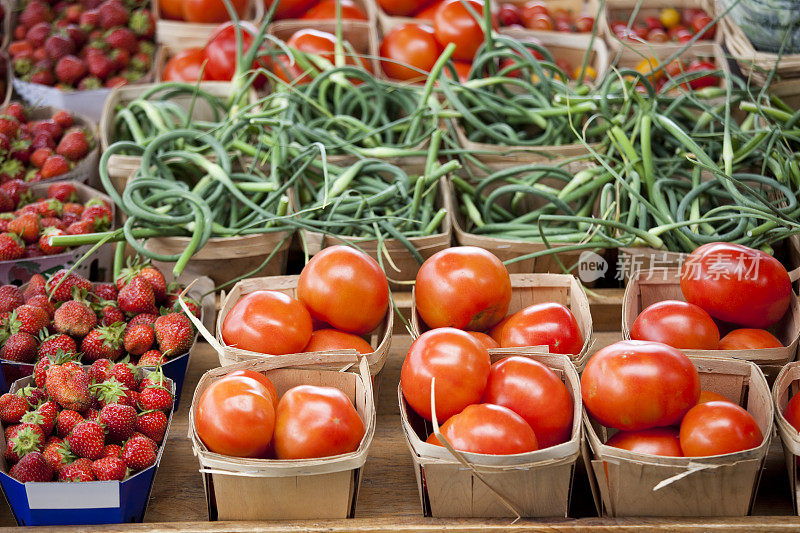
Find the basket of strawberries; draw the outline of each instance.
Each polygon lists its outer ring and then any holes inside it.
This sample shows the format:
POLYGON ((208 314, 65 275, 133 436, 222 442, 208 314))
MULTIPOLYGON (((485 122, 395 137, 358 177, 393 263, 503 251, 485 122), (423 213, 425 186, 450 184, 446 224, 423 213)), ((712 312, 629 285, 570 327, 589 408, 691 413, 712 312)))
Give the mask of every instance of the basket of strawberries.
POLYGON ((0 461, 0 484, 20 526, 141 522, 172 418, 174 383, 158 371, 138 377, 123 363, 110 366, 98 361, 87 369, 71 361, 38 368, 36 374, 15 382, 9 392, 0 396, 0 418, 4 431, 0 441, 4 453, 0 461), (56 485, 52 482, 70 482, 56 485))

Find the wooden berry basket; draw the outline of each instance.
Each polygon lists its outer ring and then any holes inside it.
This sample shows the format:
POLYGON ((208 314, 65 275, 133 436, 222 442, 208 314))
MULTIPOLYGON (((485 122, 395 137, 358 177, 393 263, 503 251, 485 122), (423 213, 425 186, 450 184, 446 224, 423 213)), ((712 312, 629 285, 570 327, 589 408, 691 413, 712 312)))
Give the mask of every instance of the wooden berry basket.
MULTIPOLYGON (((509 315, 535 304, 552 302, 561 304, 568 307, 577 320, 584 342, 580 353, 567 355, 569 359, 580 372, 588 361, 592 339, 592 318, 587 297, 579 281, 571 275, 538 273, 539 274, 511 274, 512 295, 508 311, 509 315)), ((424 323, 416 308, 416 302, 412 290, 411 325, 412 338, 415 339, 430 328, 424 323)), ((501 348, 492 351, 501 354, 530 353, 541 353, 541 347, 501 348)))
MULTIPOLYGON (((636 318, 642 310, 654 303, 666 300, 674 300, 685 301, 680 285, 680 271, 676 269, 665 269, 663 270, 638 271, 628 281, 622 303, 622 334, 625 339, 630 339, 630 330, 636 318)), ((776 325, 770 328, 784 346, 780 348, 770 348, 751 350, 681 350, 688 355, 709 358, 740 359, 750 361, 760 365, 785 364, 795 359, 800 339, 800 300, 792 293, 788 311, 776 325)))
MULTIPOLYGON (((776 53, 757 51, 754 46, 738 24, 727 13, 722 19, 720 24, 724 38, 724 43, 731 57, 735 61, 746 78, 751 78, 758 83, 764 83, 773 69, 777 78, 789 80, 800 76, 800 54, 785 54, 780 56, 776 53)), ((798 93, 794 92, 793 97, 798 93)))
MULTIPOLYGON (((194 46, 203 47, 209 39, 214 31, 221 23, 192 23, 184 21, 162 18, 160 10, 160 2, 156 0, 152 2, 153 15, 156 21, 156 33, 155 38, 157 43, 178 51, 194 46)), ((242 20, 250 22, 258 27, 264 16, 264 0, 249 0, 242 20)))
POLYGON ((598 424, 585 410, 584 421, 586 441, 583 452, 596 506, 600 516, 618 517, 676 517, 745 516, 750 512, 772 436, 774 408, 768 385, 762 372, 755 364, 741 360, 692 357, 692 361, 699 370, 701 389, 718 393, 746 409, 755 419, 765 438, 759 447, 741 452, 709 457, 670 457, 647 455, 609 446, 604 444, 615 431, 598 424))
POLYGON ((198 458, 207 500, 209 520, 286 520, 338 518, 350 518, 355 513, 363 468, 373 439, 376 423, 375 407, 369 369, 366 359, 357 359, 351 352, 323 352, 312 357, 303 354, 264 358, 259 361, 246 361, 208 371, 201 378, 195 391, 189 416, 189 435, 194 453, 198 458), (198 436, 193 422, 200 397, 209 386, 231 372, 240 369, 248 369, 266 374, 276 387, 279 397, 294 386, 301 385, 332 386, 344 392, 353 403, 364 424, 365 432, 357 451, 325 458, 298 460, 256 459, 228 457, 208 450, 198 436), (352 370, 322 370, 312 365, 338 365, 352 370))
POLYGON ((419 416, 407 403, 403 395, 402 387, 398 384, 398 398, 403 432, 410 451, 418 486, 423 515, 434 517, 567 517, 575 468, 580 452, 583 413, 579 377, 573 363, 564 355, 490 350, 492 363, 510 355, 521 355, 542 363, 555 372, 565 384, 573 400, 573 419, 570 439, 564 443, 528 453, 500 456, 461 452, 462 459, 471 467, 467 468, 444 447, 426 443, 427 437, 433 433, 431 423, 419 416))
POLYGON ((772 389, 772 397, 775 408, 775 424, 782 443, 790 484, 793 507, 796 515, 800 506, 800 493, 798 483, 800 479, 800 473, 798 469, 798 457, 800 457, 800 433, 788 422, 783 413, 789 401, 800 389, 800 362, 792 362, 783 367, 776 379, 772 389))

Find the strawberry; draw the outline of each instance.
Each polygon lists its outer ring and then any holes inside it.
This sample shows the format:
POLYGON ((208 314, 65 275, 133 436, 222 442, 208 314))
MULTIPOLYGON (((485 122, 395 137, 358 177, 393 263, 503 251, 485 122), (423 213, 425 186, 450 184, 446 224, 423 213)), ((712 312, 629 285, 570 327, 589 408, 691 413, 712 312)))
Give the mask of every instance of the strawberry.
POLYGON ((105 436, 102 426, 96 422, 87 420, 78 423, 73 429, 66 439, 72 451, 79 456, 94 460, 102 457, 105 436))
MULTIPOLYGON (((184 302, 191 313, 196 317, 200 318, 201 310, 200 305, 194 298, 185 297, 184 302)), ((180 304, 177 300, 172 306, 171 311, 178 313, 182 313, 183 309, 180 304)))
POLYGON ((53 360, 60 357, 77 355, 77 345, 74 339, 65 334, 57 333, 46 337, 39 346, 37 355, 41 358, 49 358, 53 360))
POLYGON ((46 295, 37 295, 30 298, 26 303, 29 305, 40 308, 47 312, 48 316, 52 319, 55 311, 55 308, 53 304, 46 295))
POLYGON ((73 23, 78 23, 81 15, 84 9, 82 5, 78 4, 67 5, 67 9, 63 12, 66 19, 73 23))
POLYGON ((35 307, 27 304, 23 304, 14 310, 9 317, 10 329, 13 334, 21 331, 35 335, 48 326, 50 321, 47 312, 39 307, 35 307))
POLYGON ((54 16, 50 8, 46 3, 39 0, 32 0, 18 16, 17 23, 30 28, 31 27, 41 22, 49 22, 53 20, 54 16))
POLYGON ((81 414, 72 410, 63 410, 57 414, 55 430, 57 434, 60 438, 64 438, 71 433, 74 427, 80 422, 84 420, 81 414))
POLYGON ((92 385, 91 389, 95 397, 98 400, 100 407, 111 404, 119 404, 135 406, 135 400, 138 400, 138 396, 130 393, 135 391, 133 391, 119 381, 113 375, 102 382, 92 385))
POLYGON ((43 217, 59 217, 62 212, 63 206, 61 202, 55 199, 41 199, 32 204, 35 207, 38 214, 43 217))
POLYGON ((121 454, 122 450, 122 446, 115 444, 107 444, 103 450, 103 457, 115 457, 119 458, 121 454))
POLYGON ((122 481, 125 477, 127 470, 127 465, 120 457, 103 457, 92 463, 92 471, 98 481, 114 481, 112 480, 122 481))
POLYGON ((36 358, 38 343, 35 336, 25 332, 20 332, 10 335, 0 350, 0 358, 11 361, 26 363, 32 363, 36 358))
POLYGON ((41 169, 46 161, 53 153, 53 149, 50 147, 42 147, 34 150, 30 158, 30 162, 35 168, 41 169))
POLYGON ((124 312, 132 315, 149 312, 155 305, 155 299, 152 287, 144 277, 136 276, 119 291, 118 298, 119 307, 124 312))
POLYGON ((71 127, 74 123, 74 118, 72 114, 66 111, 58 110, 52 117, 53 121, 60 125, 64 129, 71 127))
POLYGON ((113 442, 121 442, 128 439, 133 433, 136 428, 137 422, 137 413, 134 407, 117 403, 106 404, 101 410, 99 417, 99 421, 105 428, 109 439, 113 442))
POLYGON ((55 312, 53 321, 56 331, 61 333, 75 337, 85 337, 97 324, 97 317, 90 307, 86 303, 76 300, 65 301, 55 312))
POLYGON ((26 288, 23 292, 23 299, 26 301, 34 296, 47 294, 46 285, 46 280, 42 274, 34 274, 29 280, 26 288))
POLYGON ((138 41, 134 32, 127 28, 123 27, 119 27, 109 30, 105 35, 104 41, 112 48, 126 51, 131 55, 132 55, 138 52, 139 46, 138 41))
POLYGON ((19 288, 13 285, 4 285, 0 287, 0 312, 7 312, 11 311, 24 303, 24 294, 19 288))
POLYGON ((68 202, 64 202, 62 210, 63 215, 71 214, 77 217, 75 220, 79 219, 82 213, 84 208, 83 204, 75 202, 68 202))
POLYGON ((48 58, 54 61, 76 52, 76 45, 70 38, 62 34, 57 33, 48 37, 44 44, 45 51, 48 58))
POLYGON ((124 346, 123 342, 124 326, 121 324, 115 324, 110 326, 103 326, 97 327, 88 333, 81 343, 81 349, 85 361, 94 361, 105 358, 114 361, 124 354, 124 346))
POLYGON ((85 131, 79 128, 68 130, 61 139, 56 149, 56 153, 65 157, 73 161, 77 161, 83 158, 88 154, 90 147, 85 131))
POLYGON ((147 350, 140 358, 137 363, 138 366, 156 366, 163 365, 166 361, 162 353, 158 350, 147 350))
POLYGON ((188 352, 192 346, 194 333, 192 325, 190 321, 185 314, 179 313, 169 313, 169 314, 158 317, 154 325, 156 339, 159 347, 165 357, 170 358, 188 352))
POLYGON ((109 326, 113 324, 125 322, 125 316, 116 304, 117 303, 110 303, 102 308, 100 312, 101 320, 101 325, 105 326, 109 326))
POLYGON ((91 366, 88 372, 92 384, 96 384, 103 383, 112 376, 114 365, 114 363, 107 359, 97 359, 91 366))
POLYGON ((84 482, 95 481, 95 478, 91 468, 92 462, 90 459, 81 457, 69 464, 61 468, 61 469, 58 473, 58 481, 65 482, 84 482))
POLYGON ((0 261, 5 261, 19 259, 24 255, 25 251, 24 245, 17 235, 12 233, 2 233, 0 236, 0 261))
POLYGON ((15 158, 11 158, 0 164, 0 182, 3 182, 17 180, 21 180, 25 175, 25 168, 24 163, 15 158))
POLYGON ((113 370, 113 377, 131 390, 137 390, 137 373, 135 367, 127 363, 116 363, 113 370))
POLYGON ((38 241, 40 229, 39 220, 38 216, 31 214, 23 214, 11 221, 8 226, 8 231, 19 235, 21 239, 27 243, 32 243, 38 241))
POLYGON ((172 409, 173 403, 172 395, 166 387, 162 386, 152 386, 146 388, 140 392, 139 399, 139 404, 142 410, 158 410, 168 412, 172 409))
POLYGON ((51 398, 64 408, 80 412, 85 412, 91 406, 92 398, 89 388, 89 381, 88 374, 79 366, 68 364, 50 366, 46 374, 45 386, 51 398))
POLYGON ((152 327, 144 324, 134 326, 126 330, 124 336, 124 342, 125 350, 131 354, 137 356, 141 355, 150 349, 155 339, 154 331, 152 327))
POLYGON ((81 13, 79 21, 79 25, 85 29, 91 30, 99 26, 100 22, 99 15, 99 11, 96 9, 87 9, 81 13))
POLYGON ((145 278, 151 285, 154 295, 156 303, 162 303, 166 298, 166 282, 164 276, 157 268, 147 265, 146 265, 139 271, 138 275, 145 278))
POLYGON ((149 71, 152 65, 152 58, 148 55, 140 51, 132 56, 130 65, 134 69, 143 72, 149 71))
POLYGON ((77 456, 72 453, 67 443, 59 439, 46 444, 43 453, 45 459, 54 472, 58 473, 63 467, 77 459, 77 456))
POLYGON ((41 174, 43 179, 47 179, 65 174, 71 170, 70 164, 63 156, 56 154, 47 158, 41 168, 41 174))
POLYGON ((98 199, 92 199, 85 204, 84 210, 81 214, 81 220, 90 220, 94 222, 96 226, 100 226, 104 222, 109 222, 112 217, 112 212, 110 206, 98 199))
MULTIPOLYGON (((6 213, 13 210, 15 206, 13 200, 9 194, 5 190, 0 189, 0 212, 6 213)), ((4 138, 0 137, 0 153, 4 152, 3 151, 2 146, 4 138)))
POLYGON ((22 418, 20 422, 33 424, 37 425, 42 431, 42 432, 46 438, 52 433, 58 412, 58 407, 56 403, 52 401, 48 401, 41 405, 36 410, 27 412, 22 418))
POLYGON ((128 26, 137 36, 144 38, 152 38, 155 33, 155 22, 152 13, 146 9, 138 9, 131 14, 128 26))
POLYGON ((75 85, 79 80, 85 76, 88 70, 84 61, 73 55, 65 55, 58 60, 55 69, 56 76, 59 81, 67 85, 75 85))
POLYGON ((58 182, 50 185, 47 190, 47 197, 56 199, 64 203, 69 202, 74 202, 78 201, 77 189, 76 189, 75 185, 69 182, 58 182))
POLYGON ((56 227, 47 227, 40 237, 38 247, 46 255, 53 255, 61 253, 65 251, 67 247, 53 245, 51 241, 52 237, 68 235, 64 231, 56 227))
POLYGON ((74 273, 69 273, 64 268, 54 274, 47 283, 46 288, 51 294, 51 298, 57 302, 63 302, 72 299, 72 295, 74 287, 91 291, 92 285, 86 278, 74 273))
POLYGON ((18 461, 25 455, 34 451, 40 452, 44 447, 45 437, 41 429, 36 424, 22 423, 14 427, 9 436, 5 452, 5 457, 7 461, 14 462, 18 461))
POLYGON ((20 122, 15 117, 7 115, 0 115, 0 133, 6 136, 10 139, 16 138, 20 128, 20 122))
POLYGON ((93 233, 95 230, 94 223, 89 220, 79 220, 72 223, 66 228, 65 233, 68 235, 79 235, 93 233))
POLYGON ((28 402, 23 398, 15 394, 9 393, 5 393, 0 398, 0 420, 4 424, 18 424, 28 408, 28 402))
POLYGON ((27 184, 20 179, 13 179, 4 183, 0 184, 0 188, 7 192, 12 198, 15 204, 18 204, 20 201, 29 196, 29 189, 27 184))
POLYGON ((34 407, 49 401, 47 393, 41 388, 28 385, 17 391, 17 395, 21 396, 27 401, 29 406, 34 407))
POLYGON ((75 44, 78 49, 82 48, 87 42, 89 38, 86 31, 75 24, 69 24, 63 29, 67 35, 75 44))
POLYGON ((129 12, 120 0, 106 0, 97 8, 99 19, 99 24, 102 29, 107 30, 119 26, 127 26, 129 19, 129 12))
POLYGON ((0 114, 11 116, 17 119, 21 123, 25 123, 28 119, 27 114, 23 105, 19 102, 10 102, 0 110, 0 114))
POLYGON ((137 418, 135 429, 155 442, 159 444, 161 443, 166 433, 168 422, 167 416, 161 410, 153 410, 140 413, 137 418))
POLYGON ((135 326, 140 324, 144 324, 153 326, 159 315, 150 313, 142 313, 135 316, 128 322, 127 327, 129 329, 135 326))
POLYGON ((131 470, 137 471, 145 469, 156 463, 156 456, 157 446, 150 438, 143 436, 135 436, 130 439, 124 444, 121 455, 121 458, 131 470))
MULTIPOLYGON (((51 32, 51 25, 47 22, 40 22, 29 28, 25 35, 25 40, 35 48, 41 48, 44 44, 51 32)), ((20 119, 20 123, 24 121, 20 119)))
POLYGON ((102 299, 107 300, 116 300, 118 292, 116 287, 111 283, 98 283, 93 286, 92 292, 102 299))
POLYGON ((33 451, 24 456, 18 463, 11 467, 9 471, 9 475, 21 483, 34 482, 48 482, 52 480, 54 472, 52 468, 45 458, 43 454, 37 451, 33 451))

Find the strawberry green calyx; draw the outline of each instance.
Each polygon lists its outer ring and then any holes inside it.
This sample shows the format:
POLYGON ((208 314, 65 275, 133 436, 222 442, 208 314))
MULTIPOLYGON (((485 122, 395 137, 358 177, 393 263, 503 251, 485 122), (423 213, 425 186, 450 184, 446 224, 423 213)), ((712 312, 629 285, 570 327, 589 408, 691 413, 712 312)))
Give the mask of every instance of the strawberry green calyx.
POLYGON ((112 377, 103 382, 95 384, 90 386, 90 389, 96 398, 105 404, 117 403, 128 395, 129 389, 122 383, 115 378, 112 377))

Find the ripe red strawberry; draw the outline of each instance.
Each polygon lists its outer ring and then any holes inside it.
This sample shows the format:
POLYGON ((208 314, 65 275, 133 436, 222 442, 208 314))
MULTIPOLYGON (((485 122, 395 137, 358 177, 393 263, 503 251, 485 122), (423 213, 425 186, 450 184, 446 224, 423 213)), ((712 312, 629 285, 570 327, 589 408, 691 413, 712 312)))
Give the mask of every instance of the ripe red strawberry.
MULTIPOLYGON (((11 197, 5 190, 0 189, 0 212, 6 213, 13 210, 15 206, 11 197)), ((4 142, 8 139, 3 135, 0 139, 0 153, 7 151, 7 147, 5 150, 3 147, 4 142)), ((10 142, 6 143, 10 148, 10 142)))
MULTIPOLYGON (((41 48, 44 44, 51 32, 51 25, 47 22, 40 22, 29 28, 25 34, 25 40, 35 48, 41 48)), ((25 121, 19 118, 20 122, 24 122, 25 121)))
POLYGON ((155 339, 153 328, 147 325, 138 325, 130 328, 124 333, 124 342, 125 350, 131 354, 137 356, 141 355, 150 349, 155 339))
POLYGON ((146 9, 140 9, 133 12, 130 17, 129 28, 139 37, 148 39, 153 37, 155 33, 155 21, 151 12, 146 9))
MULTIPOLYGON (((4 183, 0 184, 0 188, 7 192, 12 198, 12 199, 16 205, 23 199, 29 197, 29 188, 27 184, 20 179, 13 179, 4 183)), ((2 121, 1 117, 0 121, 2 121)))
POLYGON ((99 24, 102 29, 107 30, 119 26, 127 26, 129 19, 128 11, 120 0, 106 0, 97 8, 99 19, 99 24))
POLYGON ((113 368, 112 371, 112 376, 102 382, 92 386, 92 391, 100 407, 111 404, 119 404, 132 406, 136 405, 135 400, 138 400, 138 396, 132 394, 132 391, 128 387, 124 385, 113 376, 113 368))
POLYGON ((27 401, 23 398, 15 394, 9 393, 5 393, 0 398, 0 421, 4 424, 18 424, 23 416, 26 412, 29 406, 27 401))
POLYGON ((103 457, 115 457, 119 458, 121 454, 122 450, 122 446, 115 444, 107 444, 103 450, 103 457))
POLYGON ((97 9, 87 9, 81 13, 79 21, 79 25, 87 30, 91 30, 99 26, 99 13, 97 9))
POLYGON ((84 482, 95 481, 95 477, 91 468, 92 462, 90 459, 81 457, 69 464, 61 468, 61 469, 58 473, 58 481, 65 482, 84 482))
MULTIPOLYGON (((61 230, 67 227, 63 222, 63 221, 55 217, 44 217, 40 219, 40 225, 43 232, 48 228, 55 228, 61 230)), ((41 243, 42 240, 40 236, 39 242, 41 243)))
POLYGON ((114 361, 124 354, 123 336, 125 327, 121 324, 115 324, 110 326, 100 326, 92 330, 86 335, 81 343, 81 350, 83 353, 83 360, 92 362, 105 358, 114 361))
POLYGON ((59 439, 46 444, 43 452, 43 456, 54 472, 58 473, 63 467, 71 463, 77 459, 77 456, 71 452, 67 443, 59 439))
POLYGON ((52 366, 47 370, 45 383, 45 387, 51 398, 65 409, 81 412, 88 410, 92 403, 92 398, 89 388, 89 381, 88 374, 79 366, 66 364, 52 366))
POLYGON ((66 250, 66 246, 57 246, 52 244, 52 237, 68 235, 64 231, 56 227, 47 227, 39 239, 38 247, 46 255, 53 255, 62 253, 66 250))
POLYGON ((9 336, 0 350, 0 358, 11 361, 26 363, 32 363, 36 358, 38 343, 35 336, 25 332, 19 332, 9 336))
POLYGON ((33 204, 35 206, 37 213, 43 217, 58 217, 61 215, 63 206, 62 203, 55 199, 41 199, 33 204))
POLYGON ((70 300, 65 302, 56 309, 53 321, 56 331, 75 337, 85 337, 97 324, 97 317, 90 307, 86 303, 76 300, 70 300))
POLYGON ((56 199, 64 203, 71 202, 77 202, 78 200, 77 190, 74 184, 67 182, 58 182, 50 185, 47 190, 47 197, 56 199))
POLYGON ((114 480, 121 481, 125 478, 127 467, 125 461, 118 457, 103 457, 92 463, 92 471, 98 481, 112 481, 114 480))
POLYGON ((156 339, 160 349, 167 358, 173 357, 188 352, 192 345, 194 332, 190 321, 185 314, 179 313, 169 313, 158 318, 154 325, 156 339))
POLYGON ((110 206, 106 204, 101 200, 97 199, 92 199, 86 203, 83 211, 81 214, 81 220, 90 220, 94 222, 96 226, 100 227, 104 222, 106 223, 110 221, 112 217, 112 212, 110 206))
POLYGON ((23 304, 14 310, 9 317, 9 321, 11 332, 14 333, 22 331, 34 335, 39 333, 40 331, 48 326, 50 321, 47 312, 39 307, 35 307, 27 304, 23 304))
POLYGON ((100 313, 101 317, 101 325, 105 326, 109 326, 113 324, 125 322, 125 316, 116 304, 117 303, 110 303, 102 308, 100 313))
POLYGON ((132 55, 138 52, 139 46, 136 36, 130 29, 124 27, 122 28, 115 28, 106 33, 105 38, 105 42, 113 49, 125 50, 128 54, 132 55))
POLYGON ((45 437, 49 437, 53 430, 58 412, 58 407, 56 403, 52 401, 47 401, 37 408, 36 410, 27 412, 21 419, 21 422, 33 424, 37 425, 42 431, 45 437))
POLYGON ((111 301, 112 300, 116 300, 118 292, 116 287, 111 283, 98 283, 93 286, 92 292, 102 299, 111 301))
POLYGON ((99 423, 99 417, 100 413, 99 409, 93 408, 92 408, 87 411, 85 418, 87 421, 91 421, 99 423))
POLYGON ((100 412, 99 421, 105 428, 109 439, 113 442, 121 442, 128 439, 133 433, 136 428, 137 422, 137 413, 134 407, 117 403, 111 403, 103 407, 100 412))
POLYGON ((93 233, 95 230, 93 222, 88 220, 79 220, 72 223, 66 228, 65 233, 68 235, 79 235, 93 233))
POLYGON ((97 384, 102 383, 111 377, 113 373, 114 363, 107 359, 100 359, 92 363, 88 372, 92 384, 97 384))
POLYGON ((40 232, 39 217, 33 214, 23 214, 8 223, 8 231, 17 234, 25 243, 32 243, 38 241, 40 232))
POLYGON ((20 102, 16 102, 12 101, 0 110, 0 114, 8 115, 14 117, 21 123, 28 122, 27 114, 24 107, 20 102))
POLYGON ((79 161, 87 155, 90 149, 89 143, 86 137, 86 132, 79 128, 75 128, 67 131, 61 139, 56 149, 56 153, 65 157, 73 161, 79 161))
POLYGON ((66 439, 72 451, 79 456, 94 460, 102 457, 105 438, 103 428, 96 422, 87 420, 78 423, 73 429, 66 439))
POLYGON ((140 271, 138 275, 145 278, 150 284, 154 294, 156 304, 159 304, 165 301, 166 297, 166 281, 162 273, 157 268, 146 265, 140 271))
POLYGON ((20 128, 20 121, 14 117, 7 115, 0 115, 0 133, 6 136, 10 139, 16 138, 20 128))
POLYGON ((144 277, 136 276, 119 291, 118 298, 120 309, 124 312, 132 315, 149 312, 155 305, 155 299, 152 287, 144 277))
POLYGON ((2 233, 0 236, 0 261, 5 261, 18 259, 22 257, 26 251, 23 243, 16 234, 10 233, 2 233))
POLYGON ((163 355, 159 350, 148 350, 141 356, 137 363, 138 366, 156 366, 164 364, 166 360, 163 355))
POLYGON ((113 370, 113 377, 131 390, 137 390, 137 373, 135 367, 127 363, 116 363, 113 370))
POLYGON ((5 453, 6 460, 10 462, 15 462, 20 460, 24 455, 35 451, 39 452, 44 448, 45 437, 40 427, 33 424, 23 423, 13 427, 15 428, 10 432, 7 442, 5 453))
POLYGON ((79 412, 68 409, 65 409, 60 412, 56 418, 56 434, 64 440, 72 431, 78 423, 83 421, 83 418, 79 412))
POLYGON ((9 312, 24 303, 24 294, 19 288, 13 285, 4 285, 0 287, 0 312, 9 312))
POLYGON ((157 445, 150 439, 144 436, 139 437, 137 436, 130 439, 124 444, 121 457, 130 469, 136 471, 143 470, 155 464, 157 445))
POLYGON ((46 279, 40 274, 35 274, 29 279, 26 289, 22 293, 22 298, 26 301, 35 296, 48 294, 45 287, 46 283, 46 279))
POLYGON ((71 170, 70 163, 62 156, 57 154, 51 156, 46 159, 40 171, 42 178, 47 179, 65 174, 71 170))
POLYGON ((53 14, 50 8, 46 3, 39 0, 32 0, 18 16, 17 23, 29 28, 41 22, 49 22, 53 20, 53 14))
POLYGON ((52 480, 53 476, 53 470, 46 460, 43 454, 37 451, 33 451, 24 456, 18 463, 11 467, 9 471, 9 475, 21 483, 34 482, 48 482, 52 480))
POLYGON ((154 326, 155 322, 160 315, 149 313, 140 313, 132 318, 128 323, 127 327, 129 329, 137 325, 142 324, 154 326))
POLYGON ((46 295, 37 295, 28 299, 26 303, 31 306, 38 307, 44 310, 48 313, 48 315, 52 320, 55 310, 55 308, 53 304, 46 295))
POLYGON ((77 355, 77 345, 74 339, 64 334, 58 333, 46 337, 39 346, 38 350, 38 354, 40 358, 55 360, 60 357, 77 355))
POLYGON ((44 44, 45 51, 48 58, 54 61, 76 52, 76 45, 70 38, 62 34, 56 33, 47 38, 44 44))
POLYGON ((18 390, 16 394, 24 398, 30 407, 35 407, 48 401, 48 396, 44 390, 44 389, 30 385, 18 390))
POLYGON ((89 39, 88 34, 86 31, 75 24, 69 24, 63 29, 67 35, 75 44, 78 49, 82 49, 89 39))
POLYGON ((155 442, 159 444, 162 442, 167 430, 168 420, 167 415, 163 412, 159 410, 153 410, 140 413, 138 416, 135 429, 155 442))
POLYGON ((37 148, 31 155, 30 159, 30 163, 37 168, 41 169, 46 161, 53 153, 53 149, 49 147, 43 147, 41 148, 37 148))
POLYGON ((36 165, 36 163, 33 159, 34 154, 41 149, 46 149, 53 150, 56 146, 55 140, 51 137, 45 134, 36 134, 31 143, 31 154, 28 162, 40 169, 46 159, 46 157, 42 157, 42 153, 37 156, 40 161, 40 165, 36 165))
POLYGON ((91 290, 92 284, 86 278, 74 273, 68 273, 68 270, 63 269, 57 272, 51 277, 46 286, 51 295, 52 299, 57 302, 64 302, 73 298, 73 289, 76 287, 80 289, 85 289, 87 292, 91 290))
POLYGON ((60 58, 57 63, 55 69, 56 76, 59 81, 67 85, 74 85, 87 74, 88 70, 84 61, 73 55, 67 55, 60 58))
POLYGON ((142 410, 159 410, 164 412, 168 412, 172 409, 173 403, 172 393, 163 386, 152 386, 146 388, 140 392, 139 399, 139 404, 142 410))

